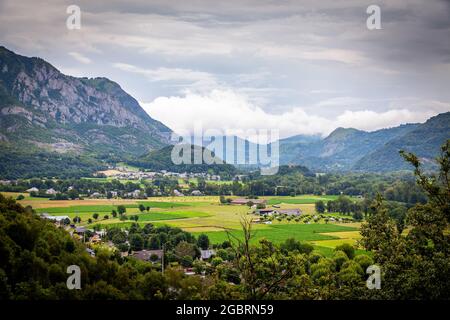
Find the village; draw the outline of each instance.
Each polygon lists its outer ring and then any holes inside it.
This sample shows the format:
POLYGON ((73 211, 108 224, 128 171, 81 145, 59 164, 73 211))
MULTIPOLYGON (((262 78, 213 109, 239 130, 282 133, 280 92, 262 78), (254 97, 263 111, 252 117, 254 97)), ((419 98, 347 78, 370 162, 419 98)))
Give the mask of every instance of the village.
MULTIPOLYGON (((126 166, 109 166, 107 170, 97 172, 93 176, 100 177, 107 177, 112 179, 127 180, 152 180, 158 177, 167 177, 172 178, 187 179, 202 178, 209 181, 221 181, 221 177, 222 176, 203 172, 198 173, 188 172, 173 172, 165 170, 155 171, 138 170, 138 169, 126 166)), ((235 178, 239 179, 243 177, 242 175, 239 175, 235 178)))

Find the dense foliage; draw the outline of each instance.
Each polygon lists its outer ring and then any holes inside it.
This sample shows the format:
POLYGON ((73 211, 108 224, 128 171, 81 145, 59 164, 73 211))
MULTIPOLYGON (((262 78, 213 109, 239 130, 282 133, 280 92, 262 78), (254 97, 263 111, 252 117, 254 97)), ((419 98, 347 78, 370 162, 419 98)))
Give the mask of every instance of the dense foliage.
POLYGON ((374 205, 375 213, 362 228, 361 233, 363 237, 362 244, 368 249, 374 252, 375 261, 381 265, 383 273, 383 288, 380 292, 380 297, 394 299, 450 299, 450 281, 448 277, 450 270, 450 236, 448 232, 450 213, 450 139, 442 148, 442 155, 437 159, 440 166, 439 172, 431 177, 424 174, 418 156, 408 153, 403 153, 404 158, 414 166, 418 184, 428 195, 429 201, 424 204, 418 204, 408 211, 406 221, 408 227, 407 234, 403 235, 393 220, 389 217, 380 197, 374 205))

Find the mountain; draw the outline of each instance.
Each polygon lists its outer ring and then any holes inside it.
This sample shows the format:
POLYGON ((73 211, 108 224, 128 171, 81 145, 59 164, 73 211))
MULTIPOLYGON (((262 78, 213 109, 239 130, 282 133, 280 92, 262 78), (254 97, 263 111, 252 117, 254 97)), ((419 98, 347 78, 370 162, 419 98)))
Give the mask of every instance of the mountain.
POLYGON ((24 57, 0 46, 0 160, 0 176, 7 178, 27 177, 36 174, 47 176, 82 176, 90 173, 105 165, 103 160, 118 160, 143 154, 149 151, 166 146, 169 142, 171 130, 161 123, 153 119, 144 111, 136 100, 128 94, 116 83, 105 78, 80 78, 64 75, 43 59, 24 57))
POLYGON ((102 154, 117 153, 141 154, 147 151, 167 145, 171 130, 148 115, 135 99, 128 94, 116 83, 105 78, 77 78, 65 75, 47 62, 39 58, 31 58, 18 55, 1 46, 0 48, 0 140, 3 145, 24 150, 37 150, 64 153, 71 152, 76 154, 87 153, 102 154))
MULTIPOLYGON (((186 144, 184 145, 177 145, 178 150, 182 150, 184 151, 189 150, 190 152, 188 156, 188 163, 176 164, 172 160, 172 151, 174 146, 169 145, 158 150, 154 150, 134 160, 128 161, 129 164, 156 171, 163 170, 180 173, 184 172, 203 173, 207 172, 211 174, 218 174, 222 176, 231 178, 237 173, 237 169, 232 164, 227 164, 220 158, 216 156, 210 151, 203 147, 186 144), (201 163, 194 163, 194 153, 204 155, 206 149, 213 159, 212 164, 206 164, 202 157, 201 163)), ((184 154, 180 152, 179 156, 184 158, 184 154)))
POLYGON ((396 127, 369 132, 350 128, 337 128, 330 135, 323 139, 310 142, 301 141, 293 144, 291 138, 280 140, 280 164, 300 164, 317 171, 371 171, 376 172, 401 170, 410 168, 399 155, 399 149, 417 153, 429 167, 433 165, 433 160, 439 152, 439 148, 450 136, 450 112, 435 116, 422 124, 407 124, 396 127))
POLYGON ((403 159, 399 154, 400 149, 416 154, 427 167, 432 167, 435 165, 433 161, 439 153, 441 145, 448 139, 450 139, 450 111, 433 117, 429 119, 424 123, 417 126, 412 130, 403 135, 396 137, 379 147, 365 155, 356 162, 352 169, 363 171, 390 171, 412 168, 403 159))

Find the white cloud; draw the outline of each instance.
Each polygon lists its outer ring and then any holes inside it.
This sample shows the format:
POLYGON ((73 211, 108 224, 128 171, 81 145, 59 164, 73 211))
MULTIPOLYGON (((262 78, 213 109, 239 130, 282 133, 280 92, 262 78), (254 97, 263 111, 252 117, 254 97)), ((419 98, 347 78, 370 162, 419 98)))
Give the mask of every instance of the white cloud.
MULTIPOLYGON (((246 96, 231 90, 216 89, 207 94, 200 94, 189 92, 182 96, 160 97, 149 103, 140 103, 150 116, 164 123, 176 132, 180 133, 193 131, 194 126, 200 124, 204 130, 209 129, 217 129, 223 131, 229 131, 271 129, 278 129, 281 138, 299 134, 321 134, 325 136, 338 127, 352 127, 357 129, 371 131, 387 127, 397 126, 404 123, 423 122, 437 112, 429 110, 423 110, 413 111, 405 109, 395 109, 379 112, 364 110, 355 111, 345 110, 336 117, 328 118, 308 113, 299 106, 281 114, 271 114, 266 112, 261 108, 250 101, 246 96)), ((446 105, 449 111, 450 106, 446 105)))
POLYGON ((382 112, 377 112, 368 110, 356 111, 345 111, 337 117, 335 122, 338 127, 352 127, 358 129, 369 131, 372 131, 384 128, 397 126, 401 124, 423 122, 435 114, 433 111, 411 111, 407 109, 395 109, 382 112))
POLYGON ((145 75, 149 80, 154 81, 186 81, 190 82, 203 81, 213 81, 214 77, 210 74, 205 72, 197 71, 189 69, 177 68, 168 68, 162 67, 154 69, 143 69, 129 64, 121 63, 115 63, 113 66, 121 70, 135 73, 145 75))
POLYGON ((91 59, 78 52, 69 52, 69 55, 78 61, 85 64, 89 64, 93 61, 91 59))
POLYGON ((153 69, 147 69, 124 63, 114 63, 113 66, 118 69, 124 71, 142 75, 152 82, 164 82, 168 84, 168 86, 175 86, 182 85, 183 88, 189 88, 199 90, 209 90, 217 85, 217 81, 213 75, 206 72, 180 68, 171 68, 161 67, 153 69))

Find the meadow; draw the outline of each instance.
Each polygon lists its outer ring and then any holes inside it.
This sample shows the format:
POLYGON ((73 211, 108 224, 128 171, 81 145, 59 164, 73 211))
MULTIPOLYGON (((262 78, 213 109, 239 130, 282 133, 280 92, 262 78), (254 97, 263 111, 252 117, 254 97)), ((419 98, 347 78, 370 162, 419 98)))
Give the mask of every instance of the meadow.
MULTIPOLYGON (((30 205, 39 213, 45 212, 52 215, 66 215, 71 218, 78 216, 82 220, 80 224, 90 227, 97 225, 108 228, 113 226, 126 227, 131 226, 132 220, 121 221, 118 217, 113 218, 111 214, 112 209, 117 211, 117 206, 121 205, 125 206, 127 216, 139 216, 137 223, 144 225, 149 222, 157 226, 164 225, 181 228, 198 236, 203 233, 208 235, 211 243, 220 243, 228 239, 229 234, 238 238, 242 235, 240 221, 243 216, 258 219, 247 206, 220 204, 219 196, 153 197, 146 200, 100 199, 72 200, 55 201, 42 198, 32 198, 25 194, 25 199, 18 202, 24 205, 30 205), (142 212, 138 209, 140 204, 151 208, 142 212), (99 217, 97 220, 93 219, 93 213, 98 213, 99 217), (93 220, 93 224, 88 224, 88 218, 93 220), (108 219, 103 218, 108 214, 108 219)), ((265 238, 275 243, 279 243, 291 238, 311 243, 318 251, 324 254, 330 254, 336 246, 345 243, 355 245, 360 236, 359 231, 359 223, 349 223, 343 224, 332 222, 327 223, 322 219, 316 223, 312 222, 278 221, 274 220, 271 224, 252 224, 254 234, 253 243, 265 238)), ((275 205, 283 209, 290 209, 297 208, 303 211, 303 215, 315 215, 315 202, 333 200, 336 196, 299 195, 294 197, 286 196, 260 197, 268 200, 268 207, 275 205)), ((339 213, 333 213, 329 216, 340 217, 339 213)), ((5 194, 16 198, 18 194, 5 194)))
MULTIPOLYGON (((354 227, 330 224, 296 224, 298 223, 284 224, 261 225, 253 230, 253 237, 252 241, 255 243, 264 238, 276 243, 280 243, 289 238, 294 238, 300 241, 309 241, 307 242, 322 240, 336 240, 340 238, 331 234, 335 232, 347 232, 356 231, 358 230, 354 227)), ((221 243, 229 239, 237 238, 242 240, 242 232, 239 230, 231 230, 227 231, 205 232, 212 243, 221 243)), ((201 233, 193 233, 197 235, 201 233)))

